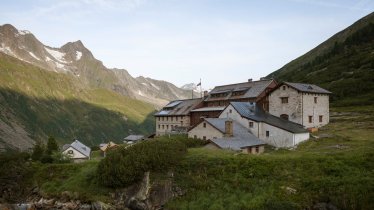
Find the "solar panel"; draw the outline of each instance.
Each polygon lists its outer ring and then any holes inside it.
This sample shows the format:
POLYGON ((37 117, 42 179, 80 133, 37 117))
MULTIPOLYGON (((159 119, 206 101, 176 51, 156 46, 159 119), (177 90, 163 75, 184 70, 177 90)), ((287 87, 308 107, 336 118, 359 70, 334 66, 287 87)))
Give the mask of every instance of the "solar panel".
POLYGON ((182 101, 176 101, 172 102, 165 106, 167 108, 171 108, 176 106, 180 104, 182 101))

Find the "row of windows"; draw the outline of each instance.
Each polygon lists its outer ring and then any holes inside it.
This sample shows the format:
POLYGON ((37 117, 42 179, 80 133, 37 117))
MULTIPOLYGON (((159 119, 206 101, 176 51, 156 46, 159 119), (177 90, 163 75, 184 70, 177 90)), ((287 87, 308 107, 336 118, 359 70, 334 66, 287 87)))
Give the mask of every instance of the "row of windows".
MULTIPOLYGON (((166 127, 166 130, 169 130, 169 125, 158 125, 158 129, 162 129, 160 128, 165 129, 166 127)), ((177 125, 170 125, 170 127, 171 131, 174 127, 177 127, 177 125)), ((183 124, 182 125, 183 127, 183 124)))
MULTIPOLYGON (((172 123, 175 118, 175 121, 178 121, 179 117, 177 116, 173 117, 173 116, 168 117, 169 116, 164 117, 157 117, 157 120, 160 121, 166 121, 164 120, 169 121, 169 118, 172 123)), ((180 119, 183 120, 184 118, 184 116, 181 116, 180 119)))
MULTIPOLYGON (((288 102, 288 98, 290 97, 280 97, 282 105, 283 104, 287 104, 288 102)), ((316 105, 318 101, 318 97, 314 97, 314 102, 316 105)))
MULTIPOLYGON (((313 123, 313 116, 308 116, 308 119, 309 123, 313 123)), ((323 121, 323 115, 319 115, 319 122, 322 123, 323 121)))

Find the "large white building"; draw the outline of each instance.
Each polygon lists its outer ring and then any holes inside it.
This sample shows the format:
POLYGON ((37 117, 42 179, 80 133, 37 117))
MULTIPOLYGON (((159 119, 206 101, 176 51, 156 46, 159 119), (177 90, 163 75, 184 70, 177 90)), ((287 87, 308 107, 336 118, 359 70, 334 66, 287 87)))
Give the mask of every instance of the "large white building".
POLYGON ((283 118, 301 125, 307 128, 318 128, 325 125, 329 123, 329 98, 330 92, 322 88, 315 85, 309 84, 295 83, 285 82, 282 83, 268 95, 269 105, 269 113, 275 116, 283 118))

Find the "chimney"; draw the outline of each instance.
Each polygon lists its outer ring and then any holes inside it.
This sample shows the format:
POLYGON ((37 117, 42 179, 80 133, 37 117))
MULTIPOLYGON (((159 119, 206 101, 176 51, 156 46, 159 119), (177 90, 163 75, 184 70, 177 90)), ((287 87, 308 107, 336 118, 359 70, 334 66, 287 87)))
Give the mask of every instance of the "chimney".
POLYGON ((247 80, 249 81, 247 82, 252 82, 254 80, 251 78, 247 80))
POLYGON ((233 121, 229 119, 226 121, 225 122, 225 137, 233 137, 233 121))
POLYGON ((208 95, 208 91, 204 91, 203 95, 204 93, 204 97, 207 97, 208 95))

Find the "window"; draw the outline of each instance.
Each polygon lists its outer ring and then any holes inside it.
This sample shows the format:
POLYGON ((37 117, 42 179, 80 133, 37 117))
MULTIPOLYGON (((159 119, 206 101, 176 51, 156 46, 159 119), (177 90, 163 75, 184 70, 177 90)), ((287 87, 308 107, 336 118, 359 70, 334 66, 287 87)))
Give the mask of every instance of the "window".
POLYGON ((73 150, 68 150, 67 154, 68 153, 69 154, 73 154, 73 150))
POLYGON ((289 119, 289 115, 285 114, 281 114, 280 117, 281 118, 287 120, 289 119))
POLYGON ((169 125, 166 125, 166 129, 168 130, 169 129, 169 125))
POLYGON ((323 116, 321 114, 319 117, 319 121, 320 123, 323 122, 323 116))
POLYGON ((313 116, 308 116, 309 120, 309 123, 312 123, 313 121, 313 116))
POLYGON ((198 136, 194 135, 194 139, 197 139, 197 137, 198 136))
POLYGON ((170 120, 169 119, 169 117, 166 117, 166 121, 170 120))
POLYGON ((255 149, 256 153, 259 153, 259 146, 256 146, 255 149))
POLYGON ((270 136, 270 132, 268 131, 266 131, 266 137, 269 137, 270 136))
POLYGON ((157 117, 158 121, 160 121, 160 117, 157 117))
POLYGON ((203 136, 203 140, 206 140, 206 136, 203 136))
POLYGON ((281 97, 281 103, 284 104, 288 103, 288 97, 281 97))
POLYGON ((171 117, 171 122, 173 122, 173 117, 171 117))
POLYGON ((162 128, 161 127, 161 125, 158 125, 158 129, 162 128))
POLYGON ((162 125, 162 129, 164 129, 164 125, 162 125))
POLYGON ((314 97, 314 103, 317 103, 317 97, 314 97))
POLYGON ((232 113, 232 109, 231 110, 230 108, 229 113, 232 113))
POLYGON ((253 122, 249 122, 249 127, 252 128, 253 128, 253 122))
POLYGON ((203 123, 203 127, 206 128, 206 123, 203 123))
POLYGON ((178 116, 176 116, 176 121, 178 121, 178 116))
POLYGON ((180 121, 181 125, 182 127, 183 125, 183 121, 180 121))
POLYGON ((283 90, 286 90, 286 86, 283 86, 283 90))

